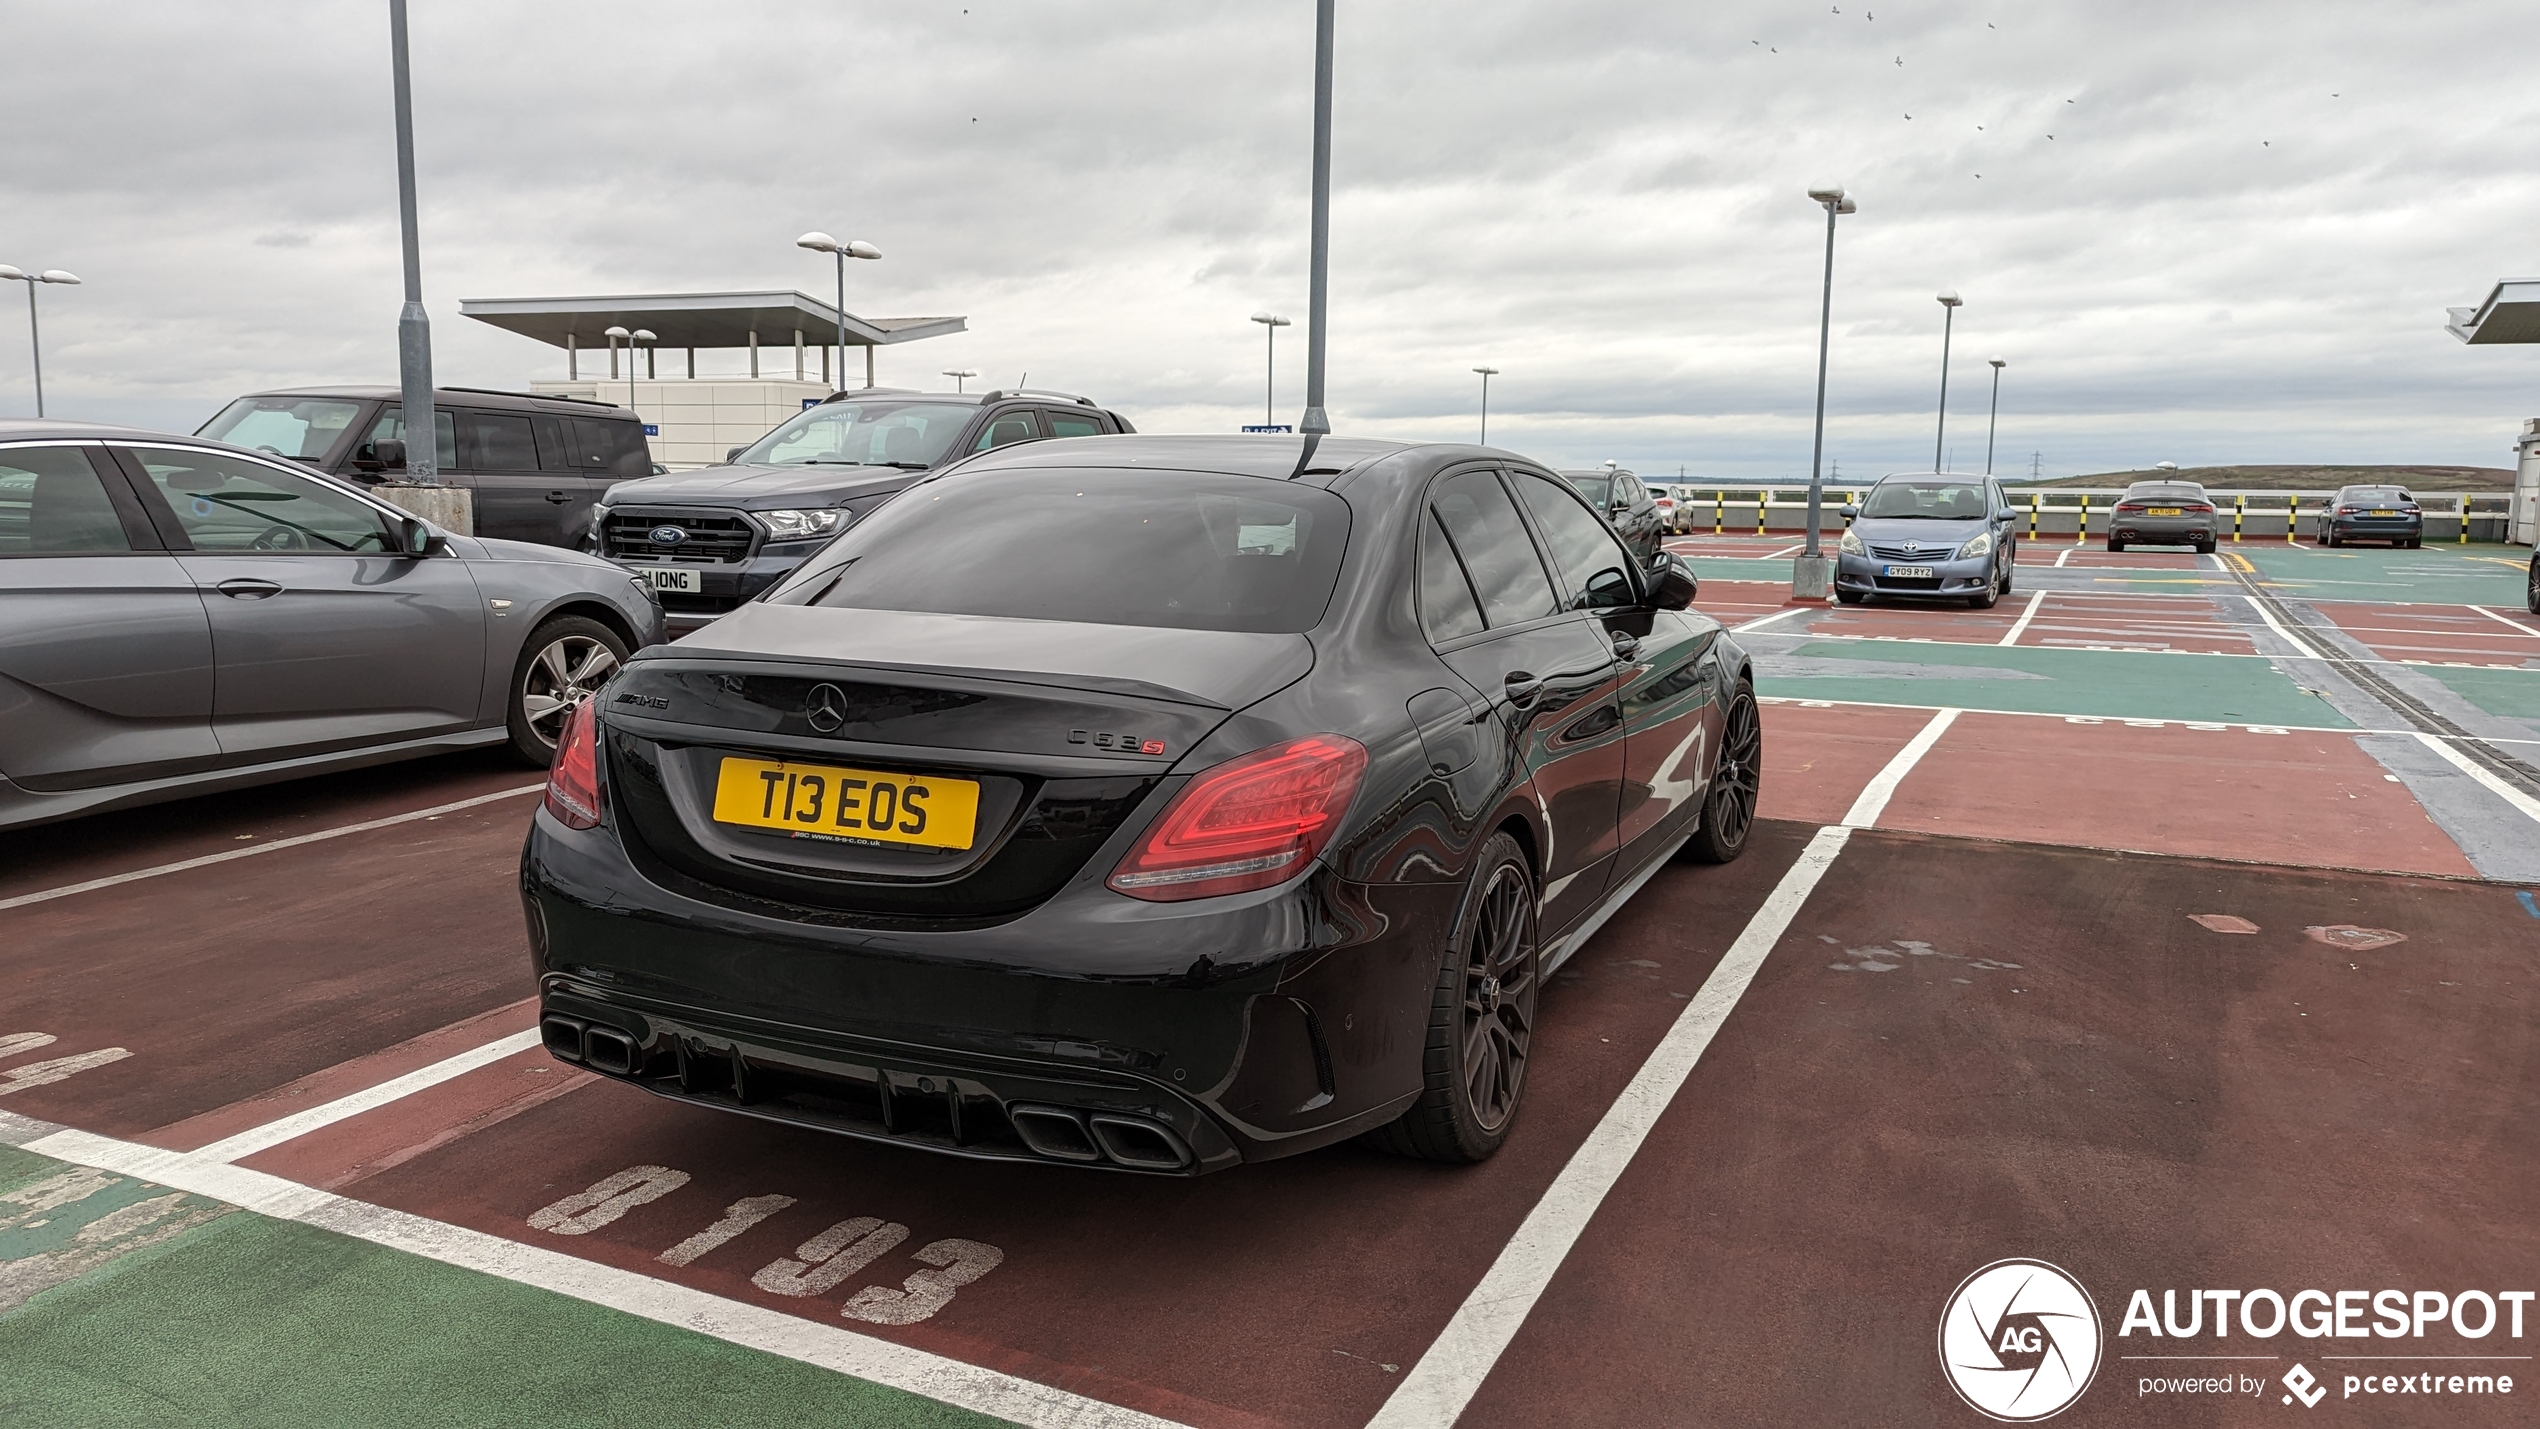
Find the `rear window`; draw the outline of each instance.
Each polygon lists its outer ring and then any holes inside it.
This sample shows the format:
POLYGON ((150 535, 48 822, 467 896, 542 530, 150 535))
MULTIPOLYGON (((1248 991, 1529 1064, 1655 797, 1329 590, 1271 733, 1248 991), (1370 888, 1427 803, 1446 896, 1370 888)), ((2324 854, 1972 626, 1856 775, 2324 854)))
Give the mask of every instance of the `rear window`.
POLYGON ((2391 487, 2351 487, 2341 492, 2338 499, 2345 502, 2358 503, 2394 504, 2413 501, 2412 497, 2402 489, 2391 487))
POLYGON ((1255 478, 1177 472, 1042 468, 958 474, 909 489, 833 542, 768 600, 777 603, 1237 632, 1296 633, 1313 628, 1331 598, 1348 535, 1348 507, 1329 491, 1255 478))
POLYGON ((2206 494, 2201 485, 2190 483, 2137 483, 2129 488, 2126 494, 2129 499, 2139 499, 2203 501, 2206 494))
POLYGON ((1607 506, 1612 477, 1604 473, 1564 473, 1564 478, 1575 488, 1595 507, 1602 511, 1607 506))

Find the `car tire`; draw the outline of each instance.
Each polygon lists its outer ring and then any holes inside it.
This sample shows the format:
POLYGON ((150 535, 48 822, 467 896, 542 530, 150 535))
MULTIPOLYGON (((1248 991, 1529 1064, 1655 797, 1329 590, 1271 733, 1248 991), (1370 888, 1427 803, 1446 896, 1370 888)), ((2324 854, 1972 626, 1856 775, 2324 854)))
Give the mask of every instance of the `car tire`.
POLYGON ((2211 538, 2194 544, 2194 549, 2199 554, 2214 554, 2216 550, 2216 543, 2211 538))
POLYGON ((1865 593, 1860 592, 1837 590, 1836 595, 1837 601, 1844 605, 1858 605, 1863 603, 1867 597, 1865 593))
POLYGON ((1723 864, 1739 858, 1749 842, 1760 800, 1761 750, 1760 714, 1751 682, 1740 680, 1723 723, 1719 757, 1702 808, 1701 823, 1684 848, 1685 855, 1700 863, 1723 864))
POLYGON ((2117 553, 2124 552, 2127 548, 2127 543, 2110 538, 2105 544, 2105 548, 2108 552, 2117 553))
POLYGON ((1538 934, 1539 897, 1530 865, 1516 840, 1503 830, 1487 839, 1479 852, 1435 982, 1422 1057, 1423 1078, 1419 1096, 1398 1119, 1377 1131, 1372 1139, 1385 1150, 1426 1160, 1469 1164, 1486 1159, 1503 1145, 1513 1127, 1524 1092, 1542 978, 1538 934), (1487 1084, 1484 1097, 1473 1094, 1476 1081, 1487 1084))
POLYGON ((2326 531, 2321 534, 2319 544, 2324 548, 2333 549, 2337 544, 2337 540, 2333 531, 2326 531))
POLYGON ((2540 555, 2536 555, 2530 567, 2527 582, 2527 609, 2534 614, 2540 614, 2540 555))
POLYGON ((564 723, 573 706, 591 694, 623 665, 629 651, 622 637, 598 621, 582 616, 561 616, 539 625, 525 643, 510 679, 506 701, 511 747, 521 760, 541 768, 551 765, 564 723))
POLYGON ((1984 610, 1994 608, 1999 601, 1999 593, 1994 583, 1988 580, 1987 586, 1981 593, 1967 597, 1967 604, 1971 609, 1984 610))

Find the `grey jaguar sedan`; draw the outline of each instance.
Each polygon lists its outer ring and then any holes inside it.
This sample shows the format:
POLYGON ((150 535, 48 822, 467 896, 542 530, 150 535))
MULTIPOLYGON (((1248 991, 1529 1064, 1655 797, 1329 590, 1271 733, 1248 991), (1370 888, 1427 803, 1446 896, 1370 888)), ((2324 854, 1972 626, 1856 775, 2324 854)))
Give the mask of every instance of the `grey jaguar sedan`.
POLYGON ((643 585, 601 559, 550 547, 453 535, 306 467, 203 440, 59 421, 0 421, 0 828, 477 746, 508 745, 527 762, 546 765, 569 711, 634 649, 662 638, 662 609, 643 585))

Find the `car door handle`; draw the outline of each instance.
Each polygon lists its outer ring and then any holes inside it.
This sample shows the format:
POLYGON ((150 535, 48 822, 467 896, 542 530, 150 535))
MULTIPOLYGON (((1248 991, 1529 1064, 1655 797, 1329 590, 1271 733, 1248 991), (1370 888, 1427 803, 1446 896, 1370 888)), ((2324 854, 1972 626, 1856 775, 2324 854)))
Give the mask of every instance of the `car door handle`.
POLYGON ((256 578, 234 578, 219 583, 216 588, 223 594, 236 599, 259 600, 281 593, 283 588, 279 583, 256 578))
POLYGON ((552 490, 545 495, 546 502, 557 504, 568 504, 573 498, 570 493, 560 490, 552 490))
POLYGON ((1528 671, 1511 671, 1504 677, 1503 692, 1511 705, 1522 710, 1540 695, 1544 681, 1528 671))

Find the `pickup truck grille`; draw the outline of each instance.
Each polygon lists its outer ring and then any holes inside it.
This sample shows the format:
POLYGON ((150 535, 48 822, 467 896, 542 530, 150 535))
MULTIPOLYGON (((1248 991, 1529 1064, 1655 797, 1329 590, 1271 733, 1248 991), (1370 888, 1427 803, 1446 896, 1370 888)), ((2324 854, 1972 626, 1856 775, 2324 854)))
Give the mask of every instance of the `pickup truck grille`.
POLYGON ((602 531, 604 554, 614 559, 664 563, 711 565, 741 562, 748 557, 759 533, 753 523, 736 514, 716 514, 671 508, 620 508, 611 512, 602 531), (676 527, 686 533, 685 539, 670 545, 657 544, 650 533, 662 526, 676 527))

